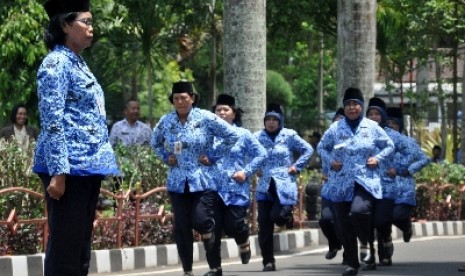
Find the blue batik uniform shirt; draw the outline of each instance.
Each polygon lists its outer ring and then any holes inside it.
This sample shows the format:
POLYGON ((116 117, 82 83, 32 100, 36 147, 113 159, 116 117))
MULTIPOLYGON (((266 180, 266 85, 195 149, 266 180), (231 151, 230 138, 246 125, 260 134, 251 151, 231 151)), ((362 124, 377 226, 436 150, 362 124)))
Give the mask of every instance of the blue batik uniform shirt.
POLYGON ((303 139, 293 129, 282 128, 274 140, 263 130, 255 133, 255 136, 268 152, 268 157, 262 165, 262 177, 260 177, 257 188, 257 200, 272 200, 268 192, 271 179, 275 180, 276 189, 279 199, 281 205, 293 205, 297 203, 297 187, 296 176, 288 173, 289 168, 294 165, 299 172, 305 168, 308 161, 313 153, 313 149, 311 145, 303 139), (294 153, 298 153, 299 157, 294 163, 294 153))
POLYGON ((399 169, 397 180, 398 186, 398 193, 395 199, 395 204, 407 204, 412 206, 416 206, 416 187, 415 180, 413 176, 416 173, 431 162, 430 158, 424 153, 418 144, 415 139, 407 136, 403 136, 408 140, 408 151, 410 156, 414 157, 406 160, 401 154, 396 154, 395 159, 396 167, 400 168, 399 169), (408 171, 409 175, 405 177, 401 175, 404 170, 408 171))
POLYGON ((379 168, 372 169, 367 166, 367 161, 369 157, 377 157, 378 163, 389 157, 394 150, 394 146, 392 141, 378 123, 366 118, 362 118, 355 132, 352 131, 345 118, 340 121, 333 123, 325 133, 317 147, 318 152, 322 158, 323 162, 327 162, 328 166, 332 166, 334 161, 338 161, 342 163, 342 168, 337 172, 330 167, 327 184, 329 200, 336 202, 352 201, 354 193, 355 182, 359 183, 366 190, 376 198, 382 199, 382 192, 380 174, 379 168))
MULTIPOLYGON (((218 192, 225 205, 248 206, 250 205, 250 180, 252 176, 265 160, 268 156, 265 149, 252 134, 249 130, 235 126, 233 127, 240 138, 230 150, 230 153, 215 162, 221 172, 217 180, 218 186, 218 192), (246 181, 242 183, 238 182, 231 177, 238 171, 244 171, 247 177, 246 181)), ((221 149, 224 144, 222 138, 215 138, 215 150, 221 149)))
POLYGON ((80 56, 75 55, 71 50, 62 45, 57 45, 44 59, 38 71, 37 78, 39 107, 41 126, 41 132, 38 138, 35 151, 33 171, 37 173, 43 173, 51 175, 69 174, 74 175, 100 175, 117 174, 118 172, 114 153, 108 141, 108 131, 107 127, 103 92, 96 79, 80 56))
POLYGON ((167 164, 168 158, 173 153, 177 159, 177 164, 174 166, 169 166, 167 184, 167 190, 171 192, 180 193, 184 193, 186 181, 189 185, 189 192, 206 191, 217 191, 217 186, 216 182, 220 173, 217 166, 208 166, 204 165, 199 162, 199 157, 202 155, 212 156, 213 152, 214 137, 219 137, 223 139, 224 147, 225 152, 230 150, 238 140, 238 136, 235 132, 233 127, 214 114, 208 111, 193 107, 190 112, 184 125, 180 122, 176 110, 163 116, 153 130, 151 145, 156 155, 160 158, 167 164))
POLYGON ((411 163, 414 157, 409 150, 408 140, 407 137, 392 129, 386 126, 384 129, 393 142, 394 146, 394 152, 391 154, 381 162, 379 162, 379 165, 381 173, 381 182, 383 195, 382 197, 386 199, 394 199, 397 197, 399 189, 398 179, 397 175, 393 178, 389 176, 387 172, 391 168, 395 168, 397 173, 400 168, 396 166, 395 157, 397 155, 405 161, 403 162, 411 163))

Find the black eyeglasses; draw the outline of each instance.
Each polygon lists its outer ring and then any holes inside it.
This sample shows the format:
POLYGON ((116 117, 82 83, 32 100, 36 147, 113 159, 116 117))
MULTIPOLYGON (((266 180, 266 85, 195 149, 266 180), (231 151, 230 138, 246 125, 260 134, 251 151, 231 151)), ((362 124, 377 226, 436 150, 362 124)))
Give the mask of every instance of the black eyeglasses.
POLYGON ((78 19, 73 21, 78 21, 84 23, 86 26, 90 27, 88 26, 92 26, 93 22, 92 18, 86 18, 82 19, 78 19))

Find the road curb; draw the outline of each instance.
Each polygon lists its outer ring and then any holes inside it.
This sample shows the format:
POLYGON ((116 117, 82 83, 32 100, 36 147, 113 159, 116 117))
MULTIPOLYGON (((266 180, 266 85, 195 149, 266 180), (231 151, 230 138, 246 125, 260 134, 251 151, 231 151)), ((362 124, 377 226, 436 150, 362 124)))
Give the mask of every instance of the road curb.
MULTIPOLYGON (((143 247, 92 251, 91 256, 90 273, 96 273, 113 272, 153 267, 180 264, 175 244, 169 244, 167 245, 149 246, 143 247)), ((312 246, 322 245, 326 245, 327 241, 322 234, 320 229, 314 228, 307 228, 296 230, 290 230, 274 234, 274 251, 278 252, 312 246)), ((44 254, 37 254, 33 255, 0 257, 0 275, 5 276, 43 276, 43 264, 44 254)), ((464 235, 464 225, 465 221, 430 221, 426 222, 413 222, 413 237, 444 236, 464 235)), ((239 257, 239 251, 235 242, 233 239, 222 239, 221 255, 223 259, 234 258, 239 257)), ((194 243, 194 262, 205 261, 205 251, 201 242, 194 243)), ((260 255, 260 251, 257 236, 251 236, 251 252, 252 256, 260 255)), ((394 226, 392 234, 394 240, 402 237, 402 232, 394 226)))

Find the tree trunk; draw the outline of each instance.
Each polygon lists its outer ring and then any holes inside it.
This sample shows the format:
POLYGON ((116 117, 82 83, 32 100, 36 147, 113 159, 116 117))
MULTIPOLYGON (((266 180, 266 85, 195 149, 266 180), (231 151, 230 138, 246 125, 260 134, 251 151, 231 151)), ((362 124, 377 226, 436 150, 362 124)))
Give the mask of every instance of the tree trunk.
POLYGON ((337 55, 338 65, 338 84, 338 103, 342 103, 344 91, 349 87, 356 87, 360 89, 364 95, 366 106, 369 98, 373 97, 374 93, 375 67, 376 37, 376 14, 377 0, 338 0, 337 41, 338 49, 337 55))
POLYGON ((224 13, 223 17, 224 27, 223 53, 224 61, 224 93, 232 95, 236 97, 236 104, 245 111, 243 118, 243 125, 252 131, 256 131, 263 128, 263 119, 266 103, 266 0, 224 0, 224 13))

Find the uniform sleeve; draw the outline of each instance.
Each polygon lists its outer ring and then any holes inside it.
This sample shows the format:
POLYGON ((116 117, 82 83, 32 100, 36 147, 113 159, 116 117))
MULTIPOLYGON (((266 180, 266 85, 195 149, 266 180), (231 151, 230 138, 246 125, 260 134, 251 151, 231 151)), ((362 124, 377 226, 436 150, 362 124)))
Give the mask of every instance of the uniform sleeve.
POLYGON ((410 175, 412 175, 420 171, 420 170, 431 162, 431 160, 423 151, 418 144, 414 141, 413 140, 412 144, 415 150, 414 160, 411 164, 408 169, 410 175))
POLYGON ((376 126, 374 132, 375 130, 375 138, 376 136, 375 144, 380 150, 376 155, 375 157, 377 158, 379 162, 381 162, 390 158, 394 151, 394 144, 390 138, 387 134, 381 127, 377 126, 376 126))
POLYGON ((112 127, 110 131, 109 138, 109 143, 110 143, 113 148, 117 142, 117 131, 119 124, 119 122, 116 122, 112 127))
POLYGON ((292 131, 292 133, 290 137, 291 141, 291 150, 300 154, 299 158, 295 161, 294 165, 300 173, 304 168, 305 168, 307 163, 311 157, 313 153, 314 150, 312 146, 298 135, 295 131, 292 131))
POLYGON ((69 158, 64 130, 64 113, 66 96, 68 92, 68 88, 70 83, 70 76, 71 72, 66 67, 65 62, 61 61, 57 58, 53 59, 51 58, 45 61, 38 73, 38 92, 40 117, 44 138, 44 147, 46 164, 50 175, 66 174, 70 172, 69 158))
POLYGON ((167 117, 163 116, 155 127, 154 126, 153 132, 151 138, 151 146, 156 155, 164 162, 167 164, 168 162, 168 158, 170 154, 169 151, 166 150, 165 145, 165 140, 164 133, 165 129, 164 125, 165 125, 166 118, 167 117))
POLYGON ((328 173, 329 171, 332 163, 335 161, 332 155, 332 151, 334 147, 334 133, 333 128, 330 127, 323 135, 318 145, 317 146, 317 151, 320 156, 322 160, 322 166, 323 172, 325 169, 328 173))
POLYGON ((207 123, 208 132, 212 134, 214 137, 218 137, 222 138, 222 146, 217 149, 215 153, 212 152, 213 148, 209 149, 207 153, 208 156, 215 156, 216 159, 227 154, 234 145, 239 139, 239 135, 235 132, 234 128, 225 121, 212 113, 208 114, 207 123))
POLYGON ((269 156, 266 150, 252 134, 250 131, 246 131, 244 135, 244 140, 245 146, 248 151, 248 156, 250 160, 244 169, 245 173, 248 178, 252 176, 261 166, 265 160, 269 156))

